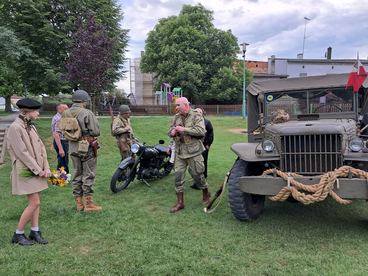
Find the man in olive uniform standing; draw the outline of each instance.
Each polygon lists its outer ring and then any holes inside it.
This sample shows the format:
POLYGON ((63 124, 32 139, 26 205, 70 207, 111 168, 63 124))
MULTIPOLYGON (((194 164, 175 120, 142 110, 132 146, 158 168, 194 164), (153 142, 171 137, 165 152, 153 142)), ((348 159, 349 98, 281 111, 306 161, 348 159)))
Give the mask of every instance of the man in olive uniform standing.
POLYGON ((134 138, 133 130, 130 123, 130 117, 131 111, 128 105, 121 105, 119 108, 119 114, 118 116, 114 118, 112 125, 112 133, 115 137, 117 140, 117 144, 120 151, 121 156, 122 160, 130 156, 131 152, 130 151, 131 145, 134 138))
POLYGON ((192 109, 191 108, 186 97, 181 97, 176 100, 176 109, 177 113, 174 118, 172 126, 170 130, 169 135, 174 138, 176 144, 175 171, 175 188, 177 196, 177 203, 170 210, 170 212, 174 213, 184 208, 184 181, 186 170, 189 166, 189 171, 195 183, 202 192, 203 196, 202 200, 204 205, 207 206, 210 201, 210 194, 208 190, 207 182, 204 176, 204 161, 202 153, 205 149, 202 142, 202 139, 206 133, 203 116, 192 109))
POLYGON ((69 141, 69 150, 72 161, 73 162, 74 172, 72 180, 73 192, 75 199, 77 210, 86 212, 93 211, 99 211, 103 208, 93 203, 93 186, 95 178, 97 158, 96 154, 97 148, 96 149, 97 143, 96 137, 100 136, 100 131, 99 124, 95 115, 85 107, 90 103, 91 99, 87 92, 83 90, 76 90, 72 96, 73 106, 63 113, 63 117, 75 117, 77 120, 82 132, 82 137, 77 141, 69 141), (89 142, 88 150, 85 154, 80 151, 79 144, 82 140, 89 142))

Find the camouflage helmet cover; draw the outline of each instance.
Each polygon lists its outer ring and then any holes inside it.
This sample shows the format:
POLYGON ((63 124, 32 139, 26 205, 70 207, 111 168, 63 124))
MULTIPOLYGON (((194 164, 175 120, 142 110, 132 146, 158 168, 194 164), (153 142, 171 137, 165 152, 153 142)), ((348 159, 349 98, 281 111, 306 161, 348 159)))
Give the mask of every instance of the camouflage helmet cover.
POLYGON ((131 111, 128 105, 120 105, 119 110, 120 113, 128 113, 129 112, 130 114, 131 111))
POLYGON ((77 90, 73 93, 72 97, 72 101, 75 102, 89 102, 91 99, 89 95, 86 91, 82 90, 77 90))

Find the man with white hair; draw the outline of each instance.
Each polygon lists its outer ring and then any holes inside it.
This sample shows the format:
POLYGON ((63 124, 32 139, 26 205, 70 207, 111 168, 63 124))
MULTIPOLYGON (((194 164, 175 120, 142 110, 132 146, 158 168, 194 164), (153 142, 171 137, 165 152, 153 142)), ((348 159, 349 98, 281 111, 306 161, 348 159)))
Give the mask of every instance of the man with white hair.
POLYGON ((65 138, 62 132, 59 127, 59 123, 62 117, 63 112, 69 108, 66 104, 61 103, 56 106, 57 113, 53 116, 51 126, 52 134, 54 139, 53 144, 55 150, 57 154, 57 158, 58 162, 57 169, 64 167, 65 171, 69 174, 69 169, 68 165, 69 161, 68 157, 69 145, 68 141, 65 138))
POLYGON ((172 214, 184 208, 184 181, 186 170, 189 166, 189 171, 197 187, 202 190, 203 196, 202 200, 204 205, 207 206, 210 201, 210 196, 206 179, 204 176, 204 161, 202 153, 205 149, 203 145, 202 140, 206 133, 203 116, 191 108, 188 99, 184 97, 176 99, 176 114, 173 120, 173 124, 170 130, 169 135, 174 138, 176 146, 175 169, 175 188, 177 196, 177 203, 169 210, 172 214))

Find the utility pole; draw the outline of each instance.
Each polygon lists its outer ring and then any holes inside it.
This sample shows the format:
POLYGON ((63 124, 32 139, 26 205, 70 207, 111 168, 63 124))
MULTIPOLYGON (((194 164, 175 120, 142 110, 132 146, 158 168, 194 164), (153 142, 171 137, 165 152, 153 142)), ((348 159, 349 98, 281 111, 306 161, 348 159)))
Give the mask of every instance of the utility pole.
POLYGON ((307 22, 311 20, 312 19, 307 18, 309 17, 304 17, 305 22, 304 31, 303 42, 302 53, 303 59, 304 57, 305 42, 306 38, 306 30, 307 22))
POLYGON ((246 62, 245 60, 246 46, 250 45, 249 44, 245 42, 241 43, 243 44, 240 44, 242 52, 243 62, 243 87, 242 104, 242 116, 244 120, 246 117, 246 62))

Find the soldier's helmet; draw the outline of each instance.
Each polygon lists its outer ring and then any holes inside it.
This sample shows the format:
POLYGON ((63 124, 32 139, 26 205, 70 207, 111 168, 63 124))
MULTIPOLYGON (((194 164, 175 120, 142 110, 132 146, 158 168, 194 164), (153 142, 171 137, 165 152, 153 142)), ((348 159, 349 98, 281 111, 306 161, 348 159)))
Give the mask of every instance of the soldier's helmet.
POLYGON ((119 110, 120 113, 130 113, 131 111, 128 105, 120 105, 119 110))
POLYGON ((73 93, 72 97, 72 101, 75 102, 89 102, 91 99, 89 95, 86 91, 82 90, 77 90, 73 93))

